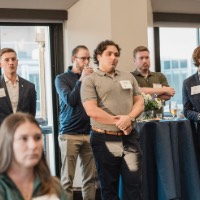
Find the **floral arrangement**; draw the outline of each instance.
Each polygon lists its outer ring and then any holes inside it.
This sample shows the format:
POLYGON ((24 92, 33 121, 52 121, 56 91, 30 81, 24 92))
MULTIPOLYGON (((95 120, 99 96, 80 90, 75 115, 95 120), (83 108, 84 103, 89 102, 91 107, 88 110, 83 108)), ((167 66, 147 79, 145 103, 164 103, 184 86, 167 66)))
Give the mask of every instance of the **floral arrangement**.
POLYGON ((146 94, 142 93, 142 96, 144 100, 144 104, 145 108, 144 111, 154 110, 158 110, 159 109, 163 106, 162 101, 161 99, 157 98, 157 96, 155 95, 151 96, 150 94, 146 94))

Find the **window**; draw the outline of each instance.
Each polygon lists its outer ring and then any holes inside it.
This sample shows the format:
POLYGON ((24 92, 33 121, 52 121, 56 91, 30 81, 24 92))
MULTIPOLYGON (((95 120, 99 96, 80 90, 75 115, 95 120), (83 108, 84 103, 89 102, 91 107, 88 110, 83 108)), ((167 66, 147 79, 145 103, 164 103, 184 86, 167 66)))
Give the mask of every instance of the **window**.
MULTIPOLYGON (((175 88, 176 92, 175 96, 172 99, 178 102, 178 107, 182 109, 182 84, 184 80, 189 76, 196 72, 197 68, 193 64, 192 59, 192 55, 193 51, 198 45, 198 39, 197 35, 199 30, 196 28, 172 28, 160 27, 159 30, 160 55, 161 72, 165 74, 168 80, 169 85, 175 88)), ((165 107, 165 111, 169 111, 167 107, 165 107)))
POLYGON ((180 68, 187 68, 187 60, 186 59, 182 59, 181 61, 180 59, 180 68))
POLYGON ((164 69, 170 69, 170 61, 163 61, 163 65, 164 69))
POLYGON ((178 68, 178 60, 172 60, 172 67, 173 69, 178 68))
MULTIPOLYGON (((0 48, 9 47, 15 49, 19 60, 18 65, 18 75, 26 79, 35 84, 37 95, 37 108, 36 119, 40 122, 42 130, 44 134, 44 143, 45 149, 44 149, 46 157, 53 175, 59 175, 60 168, 59 164, 58 147, 57 143, 58 127, 57 113, 56 102, 56 96, 54 86, 54 81, 56 74, 63 72, 63 34, 63 30, 62 23, 54 23, 46 25, 39 24, 35 24, 11 23, 5 23, 1 22, 0 25, 0 48)), ((3 73, 0 67, 0 74, 3 73)))
POLYGON ((37 34, 43 33, 44 35, 43 42, 46 43, 45 61, 43 62, 48 64, 50 59, 49 52, 49 40, 48 27, 30 26, 0 26, 1 48, 9 47, 14 49, 16 52, 19 60, 18 67, 18 75, 30 81, 35 84, 37 93, 37 109, 36 118, 50 119, 47 115, 49 113, 42 113, 43 110, 47 110, 46 108, 42 108, 47 104, 41 105, 41 90, 45 90, 41 86, 41 79, 45 77, 41 77, 41 68, 45 69, 45 65, 41 65, 40 58, 41 60, 40 49, 40 41, 36 41, 37 34), (46 40, 45 38, 46 35, 46 40))

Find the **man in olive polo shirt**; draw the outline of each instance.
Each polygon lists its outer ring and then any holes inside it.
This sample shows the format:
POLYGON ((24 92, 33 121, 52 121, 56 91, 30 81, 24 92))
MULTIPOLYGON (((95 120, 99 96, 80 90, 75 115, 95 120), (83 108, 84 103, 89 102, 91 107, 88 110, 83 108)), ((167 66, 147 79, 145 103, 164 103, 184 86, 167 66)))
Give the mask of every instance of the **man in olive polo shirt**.
POLYGON ((150 66, 150 62, 149 51, 147 47, 143 46, 139 46, 134 49, 133 54, 133 60, 136 67, 136 69, 134 72, 130 72, 133 74, 137 81, 140 88, 141 92, 152 95, 156 94, 160 99, 164 100, 168 100, 172 97, 174 96, 175 92, 174 88, 170 87, 169 86, 166 78, 165 75, 159 72, 152 72, 149 70, 150 66))
POLYGON ((118 199, 119 180, 120 176, 122 177, 123 191, 123 199, 130 200, 142 200, 141 183, 141 151, 138 138, 133 121, 140 115, 144 108, 144 103, 139 91, 137 82, 133 76, 128 72, 116 70, 117 65, 120 54, 120 49, 118 45, 112 41, 107 40, 100 43, 94 51, 94 62, 99 66, 98 70, 84 79, 81 86, 81 96, 84 108, 91 119, 92 130, 91 131, 91 144, 99 178, 102 197, 102 200, 118 199))

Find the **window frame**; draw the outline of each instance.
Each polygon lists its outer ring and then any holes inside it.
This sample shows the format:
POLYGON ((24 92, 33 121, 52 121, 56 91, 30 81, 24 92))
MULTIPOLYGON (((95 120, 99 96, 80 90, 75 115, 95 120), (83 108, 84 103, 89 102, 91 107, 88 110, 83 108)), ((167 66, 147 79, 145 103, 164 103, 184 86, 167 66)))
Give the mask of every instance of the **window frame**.
MULTIPOLYGON (((0 26, 49 26, 50 46, 51 51, 50 52, 51 72, 51 83, 52 87, 51 91, 52 95, 52 104, 53 123, 52 132, 54 140, 55 158, 55 172, 56 176, 60 177, 60 167, 61 165, 59 148, 58 143, 58 137, 59 129, 58 127, 59 123, 58 118, 59 108, 58 103, 58 99, 55 87, 54 86, 54 82, 56 75, 64 72, 64 54, 63 33, 63 23, 41 23, 29 22, 31 23, 25 22, 0 22, 0 26)), ((0 75, 2 75, 2 71, 0 67, 0 75)))

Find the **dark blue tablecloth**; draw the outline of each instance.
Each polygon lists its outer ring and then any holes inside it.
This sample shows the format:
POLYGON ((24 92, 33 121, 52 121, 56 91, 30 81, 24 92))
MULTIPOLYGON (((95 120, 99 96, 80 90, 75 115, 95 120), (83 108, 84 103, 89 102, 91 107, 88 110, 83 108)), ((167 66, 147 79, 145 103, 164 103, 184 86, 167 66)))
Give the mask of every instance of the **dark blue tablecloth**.
MULTIPOLYGON (((143 153, 143 176, 144 196, 144 200, 168 200, 172 199, 181 200, 200 200, 200 178, 197 159, 200 159, 200 155, 196 155, 195 147, 193 139, 193 133, 190 125, 190 121, 186 120, 180 120, 178 121, 170 121, 150 122, 146 122, 138 123, 136 127, 141 139, 141 146, 143 153)), ((121 192, 123 192, 121 185, 121 192)))

